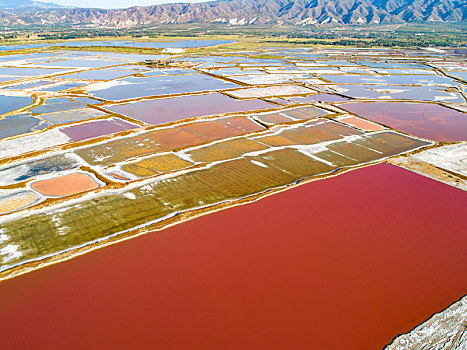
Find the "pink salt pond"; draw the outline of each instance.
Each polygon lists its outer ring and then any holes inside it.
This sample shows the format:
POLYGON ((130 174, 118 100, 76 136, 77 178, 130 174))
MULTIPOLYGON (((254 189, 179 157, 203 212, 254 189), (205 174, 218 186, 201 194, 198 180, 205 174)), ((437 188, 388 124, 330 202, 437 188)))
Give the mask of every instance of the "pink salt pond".
POLYGON ((236 100, 220 93, 213 93, 209 94, 185 96, 181 96, 173 98, 157 99, 110 107, 109 110, 126 115, 149 124, 155 125, 172 122, 183 119, 201 116, 237 112, 250 111, 273 108, 275 105, 258 99, 254 99, 243 101, 236 100))
POLYGON ((134 124, 130 123, 118 118, 112 118, 107 120, 100 120, 82 124, 63 128, 60 130, 64 133, 73 141, 78 141, 85 140, 97 137, 115 133, 131 129, 137 128, 139 126, 134 124))
POLYGON ((431 103, 412 103, 390 102, 377 102, 373 103, 345 103, 338 106, 352 113, 416 136, 440 142, 459 141, 463 141, 467 140, 467 114, 459 111, 431 103))
POLYGON ((381 350, 398 334, 405 333, 462 297, 467 290, 465 216, 467 193, 394 166, 379 164, 300 186, 251 203, 208 215, 86 254, 65 263, 55 265, 0 283, 0 327, 2 349, 227 349, 256 349, 381 350))
POLYGON ((343 116, 345 117, 340 117, 335 120, 339 120, 338 121, 357 128, 366 131, 377 131, 382 130, 385 128, 380 125, 360 118, 352 116, 343 116))
POLYGON ((98 188, 100 186, 92 177, 87 174, 83 173, 74 173, 50 179, 38 181, 32 184, 32 188, 46 196, 59 197, 67 196, 79 193, 98 188))

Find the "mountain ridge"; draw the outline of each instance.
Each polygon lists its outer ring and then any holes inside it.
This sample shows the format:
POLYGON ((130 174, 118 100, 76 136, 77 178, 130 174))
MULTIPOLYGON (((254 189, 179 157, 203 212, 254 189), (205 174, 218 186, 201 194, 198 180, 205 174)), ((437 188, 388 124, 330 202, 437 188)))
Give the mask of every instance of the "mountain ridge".
POLYGON ((8 9, 15 10, 16 10, 33 7, 34 8, 42 8, 46 9, 57 8, 68 8, 65 6, 59 5, 59 4, 43 2, 42 1, 24 0, 0 0, 0 10, 8 9))
POLYGON ((137 6, 123 9, 75 8, 44 8, 26 11, 0 11, 0 25, 54 24, 58 23, 68 25, 87 24, 99 26, 129 27, 139 25, 174 23, 224 23, 230 25, 269 24, 322 25, 342 24, 347 25, 416 22, 465 22, 467 18, 467 2, 463 0, 219 0, 210 2, 194 3, 183 3, 167 4, 141 7, 137 6))

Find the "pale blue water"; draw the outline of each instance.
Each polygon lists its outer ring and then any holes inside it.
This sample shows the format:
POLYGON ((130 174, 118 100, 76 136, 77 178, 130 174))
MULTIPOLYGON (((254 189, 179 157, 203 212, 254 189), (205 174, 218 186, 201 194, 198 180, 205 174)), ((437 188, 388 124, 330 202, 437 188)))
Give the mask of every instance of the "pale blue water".
POLYGON ((90 90, 91 95, 108 100, 122 100, 132 98, 173 94, 192 92, 208 91, 234 88, 238 87, 238 85, 205 75, 196 74, 190 75, 173 75, 153 76, 144 78, 134 77, 125 78, 118 80, 123 84, 100 90, 90 90))
POLYGON ((32 48, 41 48, 53 46, 78 47, 104 46, 109 47, 111 46, 124 47, 153 48, 159 49, 168 48, 196 48, 214 46, 224 44, 234 43, 236 41, 218 40, 181 40, 183 41, 163 42, 145 42, 123 41, 75 41, 53 44, 36 44, 14 45, 0 45, 0 51, 13 50, 32 48))
POLYGON ((65 90, 86 85, 86 83, 69 83, 65 84, 57 85, 40 89, 41 91, 45 91, 54 92, 65 90))
POLYGON ((29 97, 15 96, 8 96, 0 95, 0 114, 2 114, 21 108, 26 106, 32 103, 33 102, 33 98, 29 97))
POLYGON ((458 83, 444 76, 432 75, 341 75, 330 75, 324 74, 318 76, 320 77, 334 83, 368 84, 382 84, 409 85, 413 84, 424 85, 439 85, 456 86, 458 83))
POLYGON ((50 46, 49 44, 27 44, 25 45, 0 45, 0 51, 12 50, 16 50, 30 48, 40 48, 50 46))
POLYGON ((71 110, 80 108, 85 106, 78 102, 63 98, 53 98, 47 100, 44 104, 34 108, 30 110, 33 114, 47 113, 71 110))
POLYGON ((16 90, 20 90, 33 88, 42 86, 43 85, 51 84, 52 82, 53 81, 39 80, 41 81, 30 82, 32 83, 21 84, 5 87, 5 89, 16 90))
POLYGON ((66 72, 66 70, 58 68, 40 68, 20 67, 5 67, 0 69, 0 75, 11 76, 19 76, 24 77, 33 76, 33 77, 41 75, 48 75, 62 72, 66 72))
POLYGON ((429 86, 411 86, 389 85, 362 85, 341 85, 340 87, 349 90, 341 93, 342 95, 357 98, 373 98, 380 99, 385 96, 389 96, 393 99, 413 100, 432 101, 441 101, 457 103, 463 103, 465 102, 462 96, 457 93, 447 92, 438 86, 438 88, 429 86))
POLYGON ((69 42, 57 44, 53 46, 73 46, 77 47, 98 46, 108 46, 129 47, 152 48, 196 48, 212 46, 231 43, 233 43, 236 41, 218 40, 181 40, 183 41, 165 42, 144 42, 122 41, 83 41, 69 42))
POLYGON ((15 116, 11 117, 8 117, 4 119, 0 119, 0 139, 3 138, 23 134, 28 132, 40 122, 38 119, 31 117, 22 117, 15 116))

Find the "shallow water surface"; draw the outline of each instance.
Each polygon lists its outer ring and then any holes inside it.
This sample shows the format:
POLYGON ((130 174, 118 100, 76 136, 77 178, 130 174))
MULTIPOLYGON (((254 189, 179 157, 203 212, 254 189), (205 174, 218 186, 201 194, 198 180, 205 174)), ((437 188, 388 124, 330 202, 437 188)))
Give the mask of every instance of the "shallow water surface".
POLYGON ((22 77, 18 76, 0 76, 0 82, 6 82, 22 79, 22 77))
POLYGON ((81 108, 86 106, 78 102, 74 101, 64 98, 52 98, 47 100, 45 103, 41 105, 31 109, 31 112, 36 114, 43 113, 47 113, 64 111, 81 108))
POLYGON ((118 118, 112 118, 108 120, 101 120, 63 128, 62 131, 73 141, 84 140, 93 138, 126 130, 131 129, 138 127, 137 125, 129 123, 125 121, 118 118))
POLYGON ((349 103, 340 105, 340 107, 352 113, 389 126, 416 136, 426 138, 435 141, 443 142, 452 141, 463 141, 467 140, 467 113, 463 113, 437 104, 423 103, 414 103, 377 102, 373 103, 349 103))
POLYGON ((123 348, 127 347, 175 349, 186 348, 217 349, 259 348, 264 349, 381 349, 397 334, 408 331, 434 313, 442 310, 465 294, 467 261, 465 250, 467 239, 464 233, 467 196, 464 192, 393 166, 383 164, 353 171, 337 177, 308 184, 256 202, 199 218, 163 231, 136 238, 11 280, 0 283, 0 300, 2 344, 5 348, 123 348))
POLYGON ((19 67, 5 67, 0 69, 0 75, 18 76, 25 77, 31 76, 32 77, 55 74, 55 73, 66 72, 62 69, 48 68, 41 68, 19 67))
POLYGON ((210 93, 212 94, 189 96, 183 96, 165 99, 158 99, 115 106, 107 108, 111 111, 123 114, 149 124, 155 125, 192 117, 245 111, 272 108, 276 105, 261 100, 255 99, 243 101, 236 100, 219 93, 210 93))
POLYGON ((40 81, 36 81, 28 83, 22 84, 14 85, 7 87, 5 87, 5 89, 18 90, 30 89, 39 87, 45 85, 51 84, 53 82, 49 80, 38 80, 40 81))
POLYGON ((218 79, 202 74, 194 74, 190 75, 167 75, 147 77, 143 78, 137 77, 130 77, 114 81, 117 85, 104 89, 88 91, 94 96, 104 99, 115 101, 141 97, 198 92, 235 88, 239 87, 238 85, 218 79))
POLYGON ((61 91, 78 87, 86 85, 86 83, 76 83, 70 82, 68 83, 55 85, 48 87, 42 88, 39 90, 43 91, 54 92, 61 91))
POLYGON ((437 101, 457 103, 464 103, 465 101, 460 93, 447 91, 443 87, 396 85, 381 85, 363 84, 361 85, 340 85, 341 94, 354 98, 389 99, 396 99, 422 101, 437 101))
POLYGON ((287 99, 297 103, 322 102, 341 102, 346 101, 349 99, 339 96, 340 95, 326 94, 314 94, 316 95, 300 96, 288 97, 287 99))
POLYGON ((435 75, 415 75, 403 74, 401 75, 318 75, 322 78, 331 82, 338 83, 365 84, 384 84, 407 85, 425 85, 430 86, 434 85, 451 86, 456 86, 458 83, 446 77, 435 75))
POLYGON ((54 61, 47 63, 42 63, 41 66, 58 67, 83 68, 94 68, 117 65, 126 62, 121 61, 103 60, 81 59, 71 59, 65 60, 54 61))
POLYGON ((29 97, 17 96, 10 96, 0 95, 0 114, 2 114, 13 111, 20 108, 24 107, 32 103, 33 102, 33 98, 29 97))
POLYGON ((55 46, 72 46, 76 47, 97 46, 107 46, 130 47, 153 48, 195 48, 212 46, 231 43, 234 43, 234 41, 221 40, 180 40, 182 41, 164 42, 156 42, 158 41, 150 42, 126 41, 74 41, 62 43, 55 44, 55 46))
POLYGON ((8 117, 4 119, 0 119, 0 139, 3 138, 23 134, 28 132, 40 122, 38 119, 30 117, 25 117, 11 116, 13 117, 8 117))
POLYGON ((133 71, 129 70, 119 69, 119 66, 114 69, 110 69, 92 70, 75 73, 64 75, 60 78, 73 79, 99 80, 109 80, 121 78, 133 74, 138 73, 138 71, 133 71))
POLYGON ((49 46, 51 45, 43 44, 27 44, 23 45, 0 45, 0 51, 15 50, 17 50, 29 48, 40 48, 49 46))

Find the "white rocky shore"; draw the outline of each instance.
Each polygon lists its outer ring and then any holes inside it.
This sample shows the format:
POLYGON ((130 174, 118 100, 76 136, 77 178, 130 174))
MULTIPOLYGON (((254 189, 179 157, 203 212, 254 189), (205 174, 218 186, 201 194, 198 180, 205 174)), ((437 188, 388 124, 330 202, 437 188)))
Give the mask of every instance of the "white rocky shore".
POLYGON ((399 336, 389 345, 384 350, 467 350, 467 296, 464 296, 461 300, 455 303, 445 310, 435 315, 409 333, 399 336))

